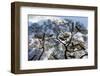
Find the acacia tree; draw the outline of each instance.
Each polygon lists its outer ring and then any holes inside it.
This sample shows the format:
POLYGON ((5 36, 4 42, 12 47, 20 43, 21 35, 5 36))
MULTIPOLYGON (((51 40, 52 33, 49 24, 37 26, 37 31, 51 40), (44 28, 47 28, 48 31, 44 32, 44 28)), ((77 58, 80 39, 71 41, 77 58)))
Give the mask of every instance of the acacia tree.
POLYGON ((74 52, 84 50, 85 54, 79 57, 82 58, 83 58, 83 57, 88 55, 89 54, 85 51, 86 49, 86 47, 84 45, 85 43, 81 41, 76 39, 77 40, 77 44, 74 39, 74 35, 78 33, 79 32, 85 34, 87 34, 87 29, 86 28, 82 28, 80 24, 81 23, 76 22, 75 24, 73 21, 69 21, 66 25, 68 26, 70 31, 69 32, 65 32, 61 34, 58 35, 56 39, 61 43, 62 43, 65 48, 64 55, 65 59, 68 59, 68 57, 75 58, 75 55, 71 55, 69 54, 69 57, 67 53, 74 53, 74 52), (76 49, 78 50, 75 50, 76 49))
MULTIPOLYGON (((51 21, 49 20, 45 20, 47 21, 43 21, 41 25, 37 23, 33 23, 32 26, 29 27, 29 34, 31 31, 31 34, 34 33, 33 39, 34 38, 38 39, 39 42, 41 47, 38 49, 42 49, 42 51, 39 51, 42 53, 38 56, 37 60, 40 60, 43 55, 43 54, 45 51, 45 38, 50 37, 52 37, 53 34, 51 33, 50 32, 52 28, 51 26, 53 25, 49 23, 51 23, 51 21), (48 28, 49 28, 49 29, 48 30, 48 28)), ((36 55, 31 58, 34 59, 34 58, 36 55)), ((33 48, 34 48, 34 47, 33 46, 33 48)))

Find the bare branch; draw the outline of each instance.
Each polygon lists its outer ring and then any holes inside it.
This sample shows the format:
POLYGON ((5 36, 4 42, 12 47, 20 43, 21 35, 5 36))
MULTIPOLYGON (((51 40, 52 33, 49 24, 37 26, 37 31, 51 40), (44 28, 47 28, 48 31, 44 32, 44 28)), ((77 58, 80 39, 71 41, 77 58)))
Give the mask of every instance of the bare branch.
POLYGON ((55 58, 53 59, 58 59, 55 55, 51 55, 55 58))
POLYGON ((85 56, 88 56, 87 52, 86 54, 85 54, 80 57, 81 59, 85 56))
POLYGON ((60 40, 59 39, 57 35, 56 39, 65 46, 67 45, 60 40))
POLYGON ((30 59, 28 60, 32 60, 37 56, 35 55, 30 59))

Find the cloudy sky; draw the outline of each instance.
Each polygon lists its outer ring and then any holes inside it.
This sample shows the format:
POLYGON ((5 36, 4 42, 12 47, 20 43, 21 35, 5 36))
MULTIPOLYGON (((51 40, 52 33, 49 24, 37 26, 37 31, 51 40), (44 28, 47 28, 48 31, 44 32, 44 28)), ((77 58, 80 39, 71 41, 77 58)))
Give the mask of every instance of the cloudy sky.
POLYGON ((76 22, 77 21, 81 23, 87 28, 88 24, 88 17, 84 17, 76 16, 46 16, 38 15, 40 16, 36 15, 38 16, 34 15, 29 15, 28 18, 28 22, 31 23, 37 22, 43 20, 49 19, 53 20, 60 19, 64 19, 64 18, 72 20, 76 22))

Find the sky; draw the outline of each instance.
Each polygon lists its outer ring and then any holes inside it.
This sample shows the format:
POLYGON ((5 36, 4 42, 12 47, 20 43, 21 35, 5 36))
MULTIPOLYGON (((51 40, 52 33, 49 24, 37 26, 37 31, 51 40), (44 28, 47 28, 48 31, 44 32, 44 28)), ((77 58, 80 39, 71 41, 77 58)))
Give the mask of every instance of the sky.
POLYGON ((64 18, 72 20, 76 22, 77 21, 83 24, 84 24, 84 25, 87 29, 88 23, 88 17, 74 16, 48 16, 38 15, 40 16, 36 15, 38 16, 34 15, 29 15, 28 17, 29 21, 28 19, 29 23, 39 22, 38 21, 49 19, 55 20, 56 19, 64 19, 64 18))

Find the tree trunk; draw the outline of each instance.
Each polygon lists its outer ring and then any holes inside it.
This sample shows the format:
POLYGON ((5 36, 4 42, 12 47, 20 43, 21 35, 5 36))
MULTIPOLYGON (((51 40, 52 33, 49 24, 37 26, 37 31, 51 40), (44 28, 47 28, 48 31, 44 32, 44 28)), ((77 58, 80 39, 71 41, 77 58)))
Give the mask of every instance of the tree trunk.
POLYGON ((38 60, 40 60, 45 50, 44 46, 45 48, 45 34, 44 32, 42 40, 43 44, 42 48, 43 50, 40 55, 38 60))
POLYGON ((68 51, 67 46, 65 46, 65 50, 64 55, 65 59, 68 59, 67 54, 68 51))

